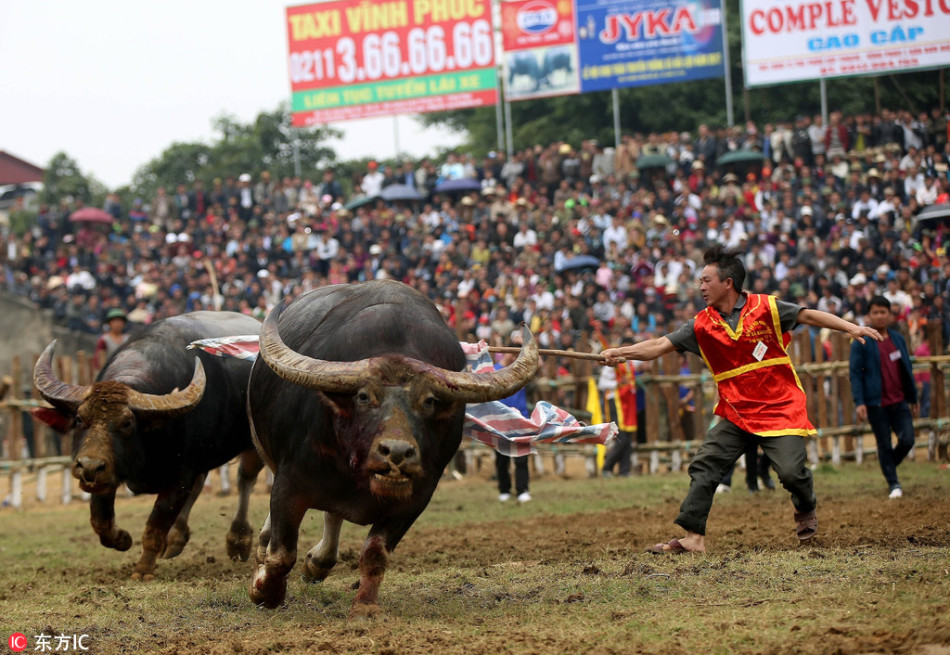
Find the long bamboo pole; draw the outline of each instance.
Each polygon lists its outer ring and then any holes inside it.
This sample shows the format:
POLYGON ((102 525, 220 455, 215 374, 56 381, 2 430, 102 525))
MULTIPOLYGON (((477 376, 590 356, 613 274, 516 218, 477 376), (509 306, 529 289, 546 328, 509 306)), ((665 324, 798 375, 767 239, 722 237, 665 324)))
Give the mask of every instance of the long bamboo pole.
MULTIPOLYGON (((599 354, 570 351, 547 349, 539 349, 539 354, 545 356, 554 356, 567 357, 584 360, 603 362, 605 361, 603 355, 599 354)), ((521 352, 521 347, 490 346, 488 349, 490 353, 504 353, 517 354, 521 352)))

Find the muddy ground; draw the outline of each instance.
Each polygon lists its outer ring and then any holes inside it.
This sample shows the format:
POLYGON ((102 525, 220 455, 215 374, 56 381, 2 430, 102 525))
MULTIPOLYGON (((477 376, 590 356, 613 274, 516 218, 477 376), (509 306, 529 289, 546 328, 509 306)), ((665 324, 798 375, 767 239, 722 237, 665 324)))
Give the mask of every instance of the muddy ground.
MULTIPOLYGON (((641 506, 556 514, 544 511, 546 485, 581 485, 586 494, 594 484, 598 494, 614 495, 624 482, 596 480, 538 481, 531 507, 507 507, 505 517, 459 524, 428 525, 422 519, 406 536, 391 559, 380 601, 389 605, 381 618, 355 624, 345 619, 352 596, 359 539, 343 539, 342 560, 320 594, 304 588, 294 570, 285 607, 269 613, 247 607, 245 591, 251 563, 232 562, 222 555, 221 534, 206 528, 196 529, 191 542, 179 559, 160 562, 159 579, 170 584, 200 588, 208 599, 197 613, 180 609, 181 630, 167 624, 167 615, 129 617, 153 632, 136 642, 135 652, 184 653, 470 653, 491 652, 532 653, 685 653, 695 648, 695 638, 637 635, 641 605, 617 606, 612 615, 597 619, 630 624, 614 637, 595 638, 597 627, 583 624, 571 604, 585 600, 568 595, 537 603, 538 589, 525 591, 517 585, 526 578, 600 575, 631 581, 658 576, 704 579, 708 568, 717 568, 731 575, 737 562, 794 556, 802 549, 792 535, 791 506, 774 492, 750 496, 739 490, 717 501, 709 521, 709 556, 657 557, 643 553, 648 545, 680 534, 672 523, 687 482, 683 474, 663 476, 663 496, 641 506), (393 595, 422 593, 430 605, 466 593, 472 579, 491 580, 489 600, 479 599, 479 609, 464 608, 455 617, 393 595)), ((885 491, 864 494, 826 493, 820 500, 820 535, 809 548, 811 557, 822 559, 865 553, 898 558, 924 550, 938 557, 932 575, 947 576, 950 546, 949 472, 932 488, 914 488, 898 503, 887 500, 885 491)), ((950 655, 950 603, 928 598, 926 608, 934 614, 910 635, 897 620, 852 633, 831 617, 826 632, 809 631, 790 643, 751 643, 748 648, 709 648, 707 652, 814 653, 908 653, 950 655)), ((82 591, 72 591, 84 614, 99 606, 112 607, 115 596, 135 608, 126 580, 135 557, 101 550, 94 561, 73 561, 64 576, 76 576, 82 591)), ((444 480, 436 499, 440 512, 469 511, 474 500, 497 504, 486 472, 460 481, 444 480)), ((201 498, 192 517, 199 521, 205 513, 225 527, 235 497, 217 497, 212 493, 201 498)), ((129 652, 109 637, 120 629, 102 629, 91 613, 89 625, 105 653, 129 652)), ((85 546, 90 538, 81 507, 53 509, 68 514, 77 526, 70 539, 85 546)), ((301 550, 319 538, 319 518, 310 515, 301 538, 301 550)), ((143 519, 151 499, 125 499, 121 514, 134 507, 143 519)), ((267 497, 259 485, 253 499, 252 522, 265 510, 267 497)), ((141 520, 123 521, 137 539, 132 551, 137 553, 141 520)), ((0 592, 0 603, 12 600, 17 591, 0 592)), ((12 514, 0 512, 0 533, 12 514)), ((699 605, 720 609, 708 598, 699 605)), ((727 631, 734 612, 719 627, 727 631)), ((835 608, 816 608, 833 616, 835 608)), ((55 611, 48 627, 57 627, 55 611)))

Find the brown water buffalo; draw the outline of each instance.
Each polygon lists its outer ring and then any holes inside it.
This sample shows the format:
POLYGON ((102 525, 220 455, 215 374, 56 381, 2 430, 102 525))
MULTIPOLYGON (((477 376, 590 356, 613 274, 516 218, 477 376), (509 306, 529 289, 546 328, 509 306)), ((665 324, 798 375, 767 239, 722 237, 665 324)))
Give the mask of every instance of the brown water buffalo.
POLYGON ((227 537, 227 553, 233 558, 246 560, 251 552, 252 532, 247 519, 248 496, 263 464, 252 445, 246 411, 246 389, 252 363, 239 359, 218 357, 186 350, 186 345, 197 339, 259 333, 260 322, 241 314, 229 312, 195 312, 159 321, 140 330, 113 354, 91 386, 71 385, 56 378, 51 365, 55 341, 48 346, 34 368, 34 384, 53 409, 38 411, 38 417, 56 428, 73 431, 73 474, 83 490, 91 494, 91 523, 103 546, 125 551, 133 544, 128 531, 116 527, 114 504, 117 487, 124 482, 132 492, 158 494, 144 531, 141 558, 135 566, 133 578, 151 579, 158 556, 175 557, 189 540, 188 514, 202 488, 207 472, 243 452, 239 477, 240 503, 227 537))
POLYGON ((400 282, 381 280, 361 284, 324 287, 301 295, 283 311, 278 307, 268 315, 261 332, 261 354, 250 375, 248 407, 255 444, 275 474, 269 515, 260 534, 256 570, 248 591, 253 602, 273 608, 286 597, 286 577, 296 562, 299 526, 308 508, 325 511, 323 539, 307 555, 303 575, 310 581, 324 580, 337 561, 340 529, 344 520, 371 527, 359 558, 360 582, 350 616, 377 613, 378 590, 391 552, 427 505, 445 467, 460 445, 466 403, 503 399, 525 385, 537 371, 538 346, 526 328, 520 357, 508 367, 484 375, 464 372, 465 358, 456 336, 426 297, 400 282))

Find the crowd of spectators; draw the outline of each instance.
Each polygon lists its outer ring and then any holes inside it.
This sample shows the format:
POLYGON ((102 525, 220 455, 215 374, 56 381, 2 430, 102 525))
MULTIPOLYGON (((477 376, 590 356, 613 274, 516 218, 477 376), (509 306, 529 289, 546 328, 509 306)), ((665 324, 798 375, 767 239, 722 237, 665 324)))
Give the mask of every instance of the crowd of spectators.
POLYGON ((201 308, 231 310, 261 318, 280 300, 323 285, 386 278, 400 279, 430 297, 463 339, 497 338, 525 320, 544 347, 573 348, 582 332, 595 333, 604 344, 662 334, 703 307, 694 278, 703 250, 715 241, 743 250, 749 288, 863 322, 869 297, 881 293, 894 303, 919 343, 920 327, 936 317, 943 321, 943 349, 950 341, 948 227, 942 220, 914 220, 923 206, 950 202, 948 127, 945 114, 884 111, 877 115, 814 117, 800 116, 786 122, 715 129, 703 125, 683 133, 625 134, 617 148, 596 142, 539 144, 514 153, 492 152, 479 161, 463 153, 449 153, 444 162, 426 160, 381 166, 374 162, 343 186, 329 167, 318 179, 272 179, 268 172, 176 186, 126 207, 112 194, 103 208, 115 218, 112 226, 69 222, 74 203, 40 208, 36 224, 24 234, 6 234, 2 258, 7 289, 30 298, 71 328, 99 333, 109 310, 122 308, 134 325, 201 308), (426 198, 421 202, 374 199, 393 183, 414 187, 426 198), (760 150, 761 161, 724 165, 719 160, 732 150, 760 150), (437 185, 452 179, 477 179, 477 189, 438 194, 437 185))

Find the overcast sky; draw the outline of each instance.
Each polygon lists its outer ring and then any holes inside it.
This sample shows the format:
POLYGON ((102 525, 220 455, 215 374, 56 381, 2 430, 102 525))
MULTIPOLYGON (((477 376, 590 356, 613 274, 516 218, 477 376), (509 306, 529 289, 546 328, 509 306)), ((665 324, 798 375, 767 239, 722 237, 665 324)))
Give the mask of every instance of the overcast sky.
MULTIPOLYGON (((212 119, 226 112, 246 124, 262 111, 271 111, 291 97, 286 61, 285 7, 308 3, 276 0, 166 0, 160 3, 123 0, 0 0, 0 149, 44 167, 56 152, 65 151, 82 169, 112 188, 130 183, 135 171, 175 142, 212 141, 212 119)), ((363 156, 390 157, 396 154, 393 117, 336 123, 332 126, 345 131, 345 138, 330 143, 342 160, 363 156)), ((411 115, 398 118, 399 150, 417 156, 460 141, 458 134, 433 129, 425 130, 411 115)))

